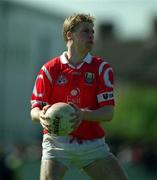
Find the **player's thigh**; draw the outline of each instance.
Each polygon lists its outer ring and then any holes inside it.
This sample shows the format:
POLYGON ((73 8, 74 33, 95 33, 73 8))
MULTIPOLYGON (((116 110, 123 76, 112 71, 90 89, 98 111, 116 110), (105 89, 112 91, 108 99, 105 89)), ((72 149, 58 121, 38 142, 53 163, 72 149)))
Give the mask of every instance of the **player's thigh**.
POLYGON ((127 176, 116 157, 111 154, 109 156, 105 157, 102 159, 97 160, 92 163, 84 168, 84 170, 92 179, 93 180, 128 180, 127 176))
POLYGON ((41 163, 40 176, 40 180, 61 180, 66 172, 67 171, 67 167, 61 163, 57 161, 51 160, 42 160, 41 163))

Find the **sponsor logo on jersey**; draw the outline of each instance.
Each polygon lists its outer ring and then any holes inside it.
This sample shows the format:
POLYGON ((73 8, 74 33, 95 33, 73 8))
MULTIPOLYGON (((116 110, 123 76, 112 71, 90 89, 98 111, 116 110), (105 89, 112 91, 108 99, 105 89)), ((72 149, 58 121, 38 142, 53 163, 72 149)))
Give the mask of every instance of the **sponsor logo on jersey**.
POLYGON ((56 82, 58 85, 63 85, 67 83, 68 81, 66 77, 64 76, 66 75, 61 74, 58 78, 56 82))
POLYGON ((108 99, 112 99, 113 97, 113 93, 104 93, 103 95, 103 99, 108 100, 108 99))
POLYGON ((67 102, 71 102, 78 105, 80 104, 80 89, 79 88, 75 88, 70 91, 70 95, 67 96, 67 102))
POLYGON ((95 78, 95 74, 90 72, 86 72, 85 75, 85 82, 88 84, 93 84, 94 78, 95 78))
POLYGON ((105 92, 97 95, 98 100, 99 104, 101 102, 105 102, 110 100, 114 100, 114 96, 113 92, 105 92))

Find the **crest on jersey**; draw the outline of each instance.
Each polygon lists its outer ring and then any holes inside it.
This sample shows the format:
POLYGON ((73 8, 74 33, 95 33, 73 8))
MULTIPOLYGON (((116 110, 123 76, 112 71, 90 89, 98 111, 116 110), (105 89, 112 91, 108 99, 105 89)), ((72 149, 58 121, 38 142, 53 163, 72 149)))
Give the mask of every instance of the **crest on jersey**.
POLYGON ((60 74, 62 75, 58 76, 58 78, 56 82, 58 85, 63 85, 67 83, 68 81, 66 77, 64 76, 66 75, 60 74))
POLYGON ((95 74, 91 72, 86 72, 85 75, 85 82, 88 84, 92 84, 94 80, 95 76, 95 74))

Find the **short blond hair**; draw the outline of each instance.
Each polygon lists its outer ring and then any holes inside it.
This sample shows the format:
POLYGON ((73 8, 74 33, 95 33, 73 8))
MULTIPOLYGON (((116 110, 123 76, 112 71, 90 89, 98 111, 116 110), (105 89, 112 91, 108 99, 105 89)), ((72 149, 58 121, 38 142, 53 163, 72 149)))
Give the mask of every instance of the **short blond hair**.
POLYGON ((94 17, 89 15, 90 14, 85 14, 81 13, 79 14, 75 14, 70 16, 66 18, 63 24, 63 36, 66 43, 68 41, 67 36, 67 32, 70 31, 72 32, 77 25, 82 22, 88 22, 94 24, 95 17, 94 19, 94 17))

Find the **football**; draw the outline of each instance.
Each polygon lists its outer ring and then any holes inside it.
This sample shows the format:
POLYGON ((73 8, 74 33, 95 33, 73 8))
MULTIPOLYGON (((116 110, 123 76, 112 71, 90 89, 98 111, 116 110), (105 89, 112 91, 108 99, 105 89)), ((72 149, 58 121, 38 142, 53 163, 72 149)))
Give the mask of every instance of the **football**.
POLYGON ((67 135, 71 132, 73 131, 72 124, 70 121, 72 118, 72 117, 73 116, 69 115, 77 110, 72 106, 69 104, 61 102, 57 103, 56 103, 49 107, 45 114, 50 120, 50 122, 52 126, 52 133, 56 134, 54 135, 62 136, 67 135))

